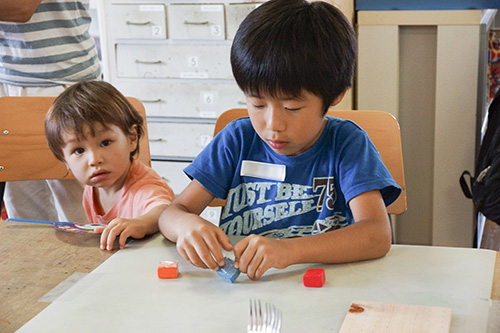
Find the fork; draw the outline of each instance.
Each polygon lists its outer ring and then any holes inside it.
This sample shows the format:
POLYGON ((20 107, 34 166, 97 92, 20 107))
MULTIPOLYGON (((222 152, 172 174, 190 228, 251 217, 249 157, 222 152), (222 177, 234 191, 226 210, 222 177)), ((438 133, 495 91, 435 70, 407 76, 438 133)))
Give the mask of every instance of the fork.
POLYGON ((260 300, 250 300, 249 317, 249 323, 247 328, 247 332, 250 333, 264 332, 269 333, 279 333, 281 329, 282 312, 278 309, 272 304, 266 303, 265 302, 263 311, 260 300))

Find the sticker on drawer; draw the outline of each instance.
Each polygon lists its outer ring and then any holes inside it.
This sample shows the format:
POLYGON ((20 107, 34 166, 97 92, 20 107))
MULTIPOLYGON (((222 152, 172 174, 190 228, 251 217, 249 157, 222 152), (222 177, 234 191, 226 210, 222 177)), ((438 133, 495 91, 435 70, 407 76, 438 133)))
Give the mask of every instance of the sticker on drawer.
POLYGON ((190 72, 181 72, 180 74, 180 78, 187 79, 207 79, 208 77, 208 73, 190 72))
POLYGON ((140 11, 145 12, 157 12, 164 11, 164 5, 140 5, 139 8, 140 11))
POLYGON ((223 5, 201 5, 201 11, 204 12, 219 12, 223 10, 223 5))

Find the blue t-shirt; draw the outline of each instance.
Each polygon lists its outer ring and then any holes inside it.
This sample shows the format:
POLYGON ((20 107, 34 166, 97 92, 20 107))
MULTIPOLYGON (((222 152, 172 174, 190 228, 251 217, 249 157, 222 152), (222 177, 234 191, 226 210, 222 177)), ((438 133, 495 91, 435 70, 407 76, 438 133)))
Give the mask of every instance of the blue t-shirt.
POLYGON ((257 234, 279 238, 310 235, 344 227, 354 222, 348 202, 359 194, 376 189, 380 190, 387 207, 400 195, 401 190, 383 163, 378 152, 367 136, 366 132, 353 122, 330 117, 326 126, 319 139, 305 152, 296 156, 287 156, 276 153, 257 135, 248 117, 236 120, 226 126, 195 159, 184 171, 192 179, 196 179, 210 192, 218 198, 227 200, 221 217, 220 226, 228 235, 242 235, 257 234))

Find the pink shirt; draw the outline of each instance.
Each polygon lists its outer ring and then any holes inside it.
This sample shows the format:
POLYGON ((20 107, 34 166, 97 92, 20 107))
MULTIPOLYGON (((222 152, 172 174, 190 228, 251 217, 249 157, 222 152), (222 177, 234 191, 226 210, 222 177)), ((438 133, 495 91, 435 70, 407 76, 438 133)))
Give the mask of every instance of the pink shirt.
POLYGON ((89 223, 97 223, 108 224, 117 217, 130 219, 141 216, 155 207, 162 204, 170 204, 175 197, 173 192, 169 185, 151 168, 138 161, 134 160, 131 166, 125 182, 121 190, 120 196, 111 209, 104 215, 100 215, 100 206, 97 200, 94 198, 92 186, 85 186, 83 197, 83 205, 89 223))

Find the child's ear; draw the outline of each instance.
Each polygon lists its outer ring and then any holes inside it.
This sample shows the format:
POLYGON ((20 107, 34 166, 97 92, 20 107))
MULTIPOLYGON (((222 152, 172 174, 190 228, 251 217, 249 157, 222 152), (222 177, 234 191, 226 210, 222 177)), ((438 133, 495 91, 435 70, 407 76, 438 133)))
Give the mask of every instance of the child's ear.
POLYGON ((138 138, 137 129, 137 125, 134 124, 130 129, 130 133, 129 135, 131 151, 135 150, 138 144, 138 138))
POLYGON ((332 103, 330 106, 332 107, 340 103, 345 95, 346 93, 346 91, 343 92, 338 96, 337 97, 332 103))

